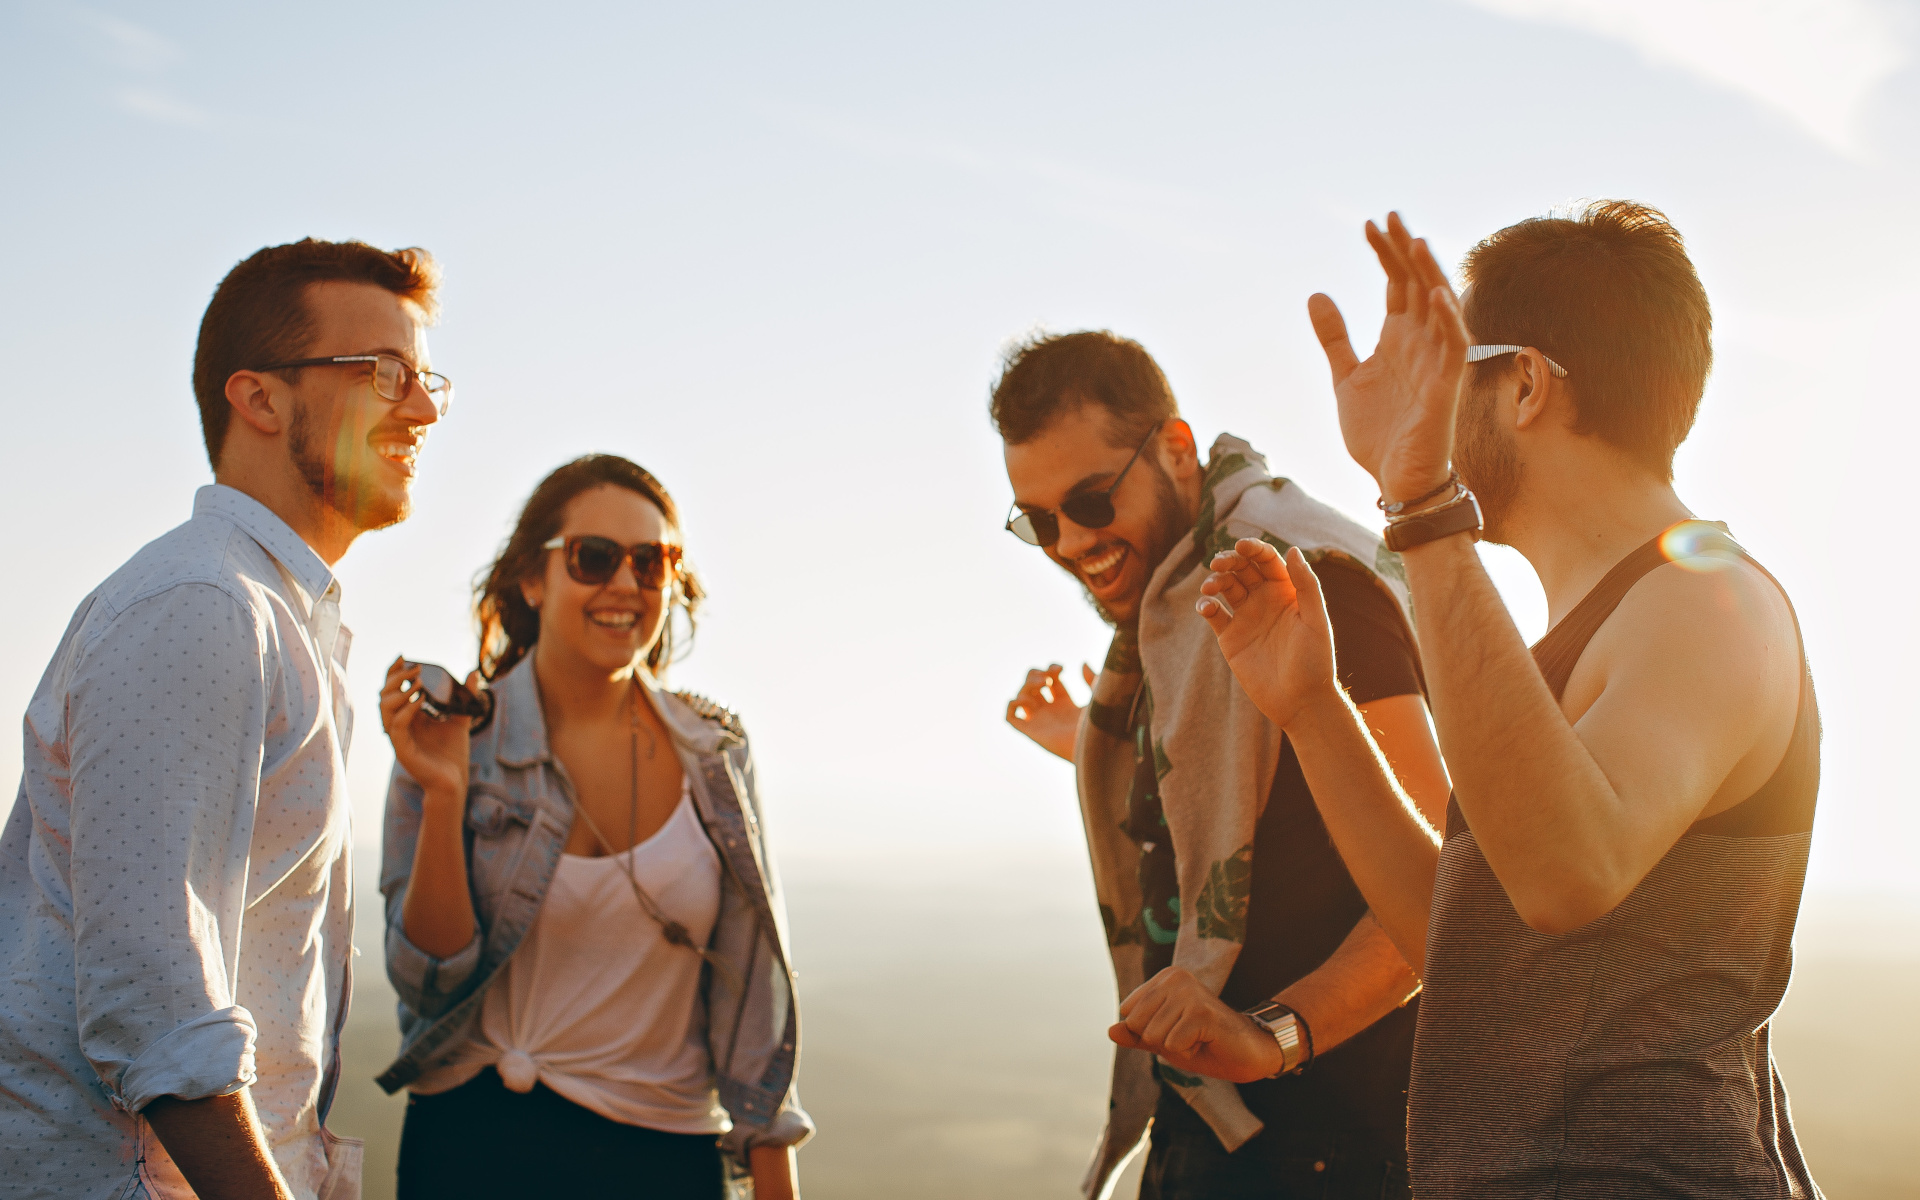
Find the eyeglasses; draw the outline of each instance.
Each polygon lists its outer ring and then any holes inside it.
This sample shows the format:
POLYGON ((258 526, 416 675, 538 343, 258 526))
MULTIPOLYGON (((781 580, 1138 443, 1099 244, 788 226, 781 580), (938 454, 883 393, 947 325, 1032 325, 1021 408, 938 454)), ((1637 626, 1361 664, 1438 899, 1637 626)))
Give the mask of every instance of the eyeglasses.
POLYGON ((604 585, 616 575, 623 562, 630 563, 638 586, 649 589, 662 588, 680 573, 683 551, 679 545, 659 542, 643 542, 626 547, 610 538, 588 535, 569 537, 556 537, 543 544, 542 550, 564 549, 566 568, 570 577, 581 584, 592 586, 604 585))
POLYGON ((397 357, 379 354, 311 358, 249 368, 260 373, 308 367, 373 363, 373 387, 378 396, 396 404, 405 399, 417 381, 435 402, 439 416, 447 415, 453 392, 452 382, 444 376, 430 371, 421 372, 397 357))
MULTIPOLYGON (((1517 353, 1528 348, 1518 345, 1477 345, 1467 347, 1466 362, 1474 363, 1511 353, 1517 353)), ((1552 374, 1557 378, 1566 378, 1569 372, 1556 362, 1543 354, 1542 357, 1552 374)))
MULTIPOLYGON (((1058 511, 1085 529, 1101 529, 1111 524, 1116 516, 1112 497, 1140 456, 1158 433, 1160 426, 1156 425, 1109 487, 1101 491, 1081 493, 1068 497, 1058 511)), ((1058 518, 1053 511, 1044 509, 1019 509, 1016 503, 1016 510, 1007 520, 1005 528, 1023 541, 1035 546, 1050 547, 1058 541, 1060 534, 1058 518)))

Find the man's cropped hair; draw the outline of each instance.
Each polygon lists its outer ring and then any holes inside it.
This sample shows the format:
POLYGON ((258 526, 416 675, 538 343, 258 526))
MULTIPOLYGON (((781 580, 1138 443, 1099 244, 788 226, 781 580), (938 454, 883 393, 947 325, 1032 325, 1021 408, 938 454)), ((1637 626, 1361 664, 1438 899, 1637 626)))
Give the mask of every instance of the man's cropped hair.
POLYGON ((220 283, 202 319, 194 363, 193 382, 209 458, 216 470, 231 415, 224 388, 232 373, 272 362, 302 358, 315 325, 307 303, 307 288, 316 283, 338 281, 376 284, 414 304, 428 324, 437 317, 440 270, 430 253, 416 247, 387 252, 355 240, 332 242, 309 238, 294 243, 261 249, 234 267, 220 283))
POLYGON ((1108 443, 1130 449, 1138 445, 1155 426, 1180 414, 1172 392, 1158 365, 1139 343, 1104 330, 1056 334, 1037 334, 1013 344, 1004 354, 1002 370, 990 397, 990 417, 1005 443, 1018 446, 1040 435, 1055 418, 1084 404, 1095 404, 1109 413, 1108 443))
MULTIPOLYGON (((1665 479, 1671 479, 1673 455, 1692 427, 1712 364, 1711 313, 1708 298, 1678 232, 1661 211, 1631 200, 1585 202, 1568 213, 1527 220, 1500 230, 1471 249, 1463 264, 1465 320, 1476 343, 1530 345, 1566 368, 1578 432, 1599 437, 1665 479)), ((1475 367, 1480 376, 1513 368, 1511 358, 1495 358, 1475 367)))

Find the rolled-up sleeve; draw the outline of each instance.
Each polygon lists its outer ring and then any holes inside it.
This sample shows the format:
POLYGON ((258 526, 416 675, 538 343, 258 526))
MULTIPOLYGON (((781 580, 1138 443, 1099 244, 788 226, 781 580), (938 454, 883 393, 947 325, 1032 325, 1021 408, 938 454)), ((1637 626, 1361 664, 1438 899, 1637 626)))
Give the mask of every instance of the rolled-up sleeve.
POLYGON ((81 1048, 117 1106, 135 1112, 160 1095, 192 1099, 233 1093, 254 1081, 255 1020, 236 1000, 235 981, 266 735, 269 681, 264 677, 264 629, 244 602, 215 585, 183 582, 130 605, 79 653, 69 693, 72 882, 77 1017, 81 1048))
POLYGON ((403 917, 411 869, 420 830, 423 794, 419 785, 396 763, 389 788, 383 834, 381 887, 386 907, 385 956, 388 976, 403 1004, 416 1015, 436 1017, 460 997, 479 964, 482 941, 478 929, 467 945, 450 957, 438 958, 415 946, 405 935, 403 917))

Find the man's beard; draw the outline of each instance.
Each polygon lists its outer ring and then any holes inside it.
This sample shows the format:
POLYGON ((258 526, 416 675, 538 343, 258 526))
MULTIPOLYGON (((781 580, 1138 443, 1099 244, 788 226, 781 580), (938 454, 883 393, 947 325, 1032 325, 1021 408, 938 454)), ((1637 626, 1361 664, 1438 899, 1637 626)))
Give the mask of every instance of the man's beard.
MULTIPOLYGON (((1149 579, 1187 529, 1182 516, 1178 493, 1172 481, 1156 461, 1149 460, 1144 464, 1149 468, 1154 487, 1153 523, 1148 533, 1152 544, 1134 548, 1141 556, 1149 579)), ((1084 598, 1104 622, 1117 629, 1121 624, 1120 620, 1103 605, 1076 570, 1068 568, 1073 577, 1081 586, 1084 598)), ((1137 607, 1133 621, 1137 623, 1139 612, 1137 607)), ((1140 599, 1144 600, 1145 582, 1140 599)))
POLYGON ((296 398, 289 430, 289 452, 298 473, 318 502, 345 520, 355 531, 362 532, 393 526, 406 518, 408 505, 404 497, 398 507, 382 503, 365 481, 355 481, 344 467, 352 461, 351 426, 344 426, 330 457, 327 451, 326 421, 318 408, 296 398))
POLYGON ((1484 525, 1483 540, 1500 544, 1504 524, 1519 486, 1520 464, 1514 432, 1497 419, 1497 387, 1468 386, 1456 425, 1454 461, 1464 483, 1472 490, 1480 506, 1484 525))

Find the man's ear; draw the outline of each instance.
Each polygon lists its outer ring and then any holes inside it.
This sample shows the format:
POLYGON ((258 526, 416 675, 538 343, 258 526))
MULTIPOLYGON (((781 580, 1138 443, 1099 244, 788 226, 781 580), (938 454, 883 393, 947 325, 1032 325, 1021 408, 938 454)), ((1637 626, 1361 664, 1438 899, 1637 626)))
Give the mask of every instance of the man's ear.
POLYGON ((1550 372, 1543 357, 1536 350, 1526 349, 1515 356, 1515 364, 1518 370, 1519 393, 1516 398, 1515 430, 1529 429, 1542 417, 1556 397, 1564 397, 1564 386, 1550 372))
POLYGON ((291 397, 284 384, 258 372, 238 370, 228 378, 223 392, 236 417, 261 434, 272 436, 285 431, 290 413, 291 397))
POLYGON ((1189 472, 1198 468, 1197 442, 1191 428, 1183 419, 1176 417, 1168 420, 1164 425, 1161 432, 1162 445, 1174 478, 1184 478, 1189 472))

